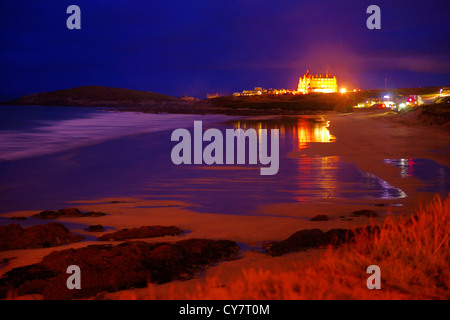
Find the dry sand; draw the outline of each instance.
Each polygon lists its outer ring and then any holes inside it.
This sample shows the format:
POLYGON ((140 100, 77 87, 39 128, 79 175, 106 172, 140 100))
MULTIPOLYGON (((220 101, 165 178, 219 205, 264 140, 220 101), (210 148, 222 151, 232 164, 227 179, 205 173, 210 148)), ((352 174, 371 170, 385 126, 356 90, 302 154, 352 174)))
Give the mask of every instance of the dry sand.
MULTIPOLYGON (((434 195, 416 192, 416 188, 422 184, 419 180, 402 178, 399 173, 400 169, 384 163, 382 159, 423 158, 431 159, 443 165, 450 166, 450 158, 447 150, 450 145, 450 136, 447 131, 439 129, 410 124, 393 114, 372 111, 349 114, 328 114, 324 116, 330 123, 330 133, 336 137, 335 143, 311 143, 309 147, 290 154, 291 157, 312 156, 338 156, 346 161, 353 162, 359 169, 372 173, 408 194, 404 199, 378 201, 386 206, 374 207, 374 199, 364 199, 356 201, 333 200, 311 203, 296 203, 267 205, 259 208, 257 215, 250 216, 198 213, 186 207, 193 207, 182 196, 180 201, 144 200, 139 198, 101 199, 93 201, 74 202, 73 206, 83 211, 99 211, 109 213, 104 217, 65 218, 59 220, 89 225, 101 224, 106 227, 118 229, 152 225, 173 225, 189 232, 181 237, 168 237, 145 240, 154 242, 169 241, 191 238, 226 239, 238 242, 244 250, 241 259, 224 262, 209 268, 204 274, 191 280, 174 282, 143 289, 126 290, 118 293, 107 293, 105 298, 152 298, 165 299, 173 297, 179 291, 188 292, 194 290, 197 285, 206 283, 212 279, 218 280, 213 285, 222 286, 230 279, 238 276, 242 269, 256 268, 286 270, 292 268, 303 260, 320 255, 321 249, 284 255, 279 257, 271 257, 259 252, 264 241, 276 241, 285 239, 297 230, 319 228, 325 231, 334 228, 350 228, 370 223, 370 219, 365 217, 352 217, 350 221, 339 216, 349 216, 353 210, 369 209, 381 212, 408 213, 418 206, 421 199, 427 200, 434 195), (312 222, 308 220, 318 214, 325 214, 332 219, 325 222, 312 222), (390 206, 390 204, 400 204, 403 206, 390 206)), ((99 243, 95 241, 85 241, 67 246, 51 248, 0 252, 0 260, 4 258, 15 258, 0 269, 0 275, 13 268, 38 262, 52 251, 85 246, 99 243)), ((4 217, 21 216, 29 216, 39 211, 38 207, 36 211, 14 212, 3 215, 4 217)), ((107 232, 93 234, 80 229, 70 231, 82 234, 99 236, 107 232)))

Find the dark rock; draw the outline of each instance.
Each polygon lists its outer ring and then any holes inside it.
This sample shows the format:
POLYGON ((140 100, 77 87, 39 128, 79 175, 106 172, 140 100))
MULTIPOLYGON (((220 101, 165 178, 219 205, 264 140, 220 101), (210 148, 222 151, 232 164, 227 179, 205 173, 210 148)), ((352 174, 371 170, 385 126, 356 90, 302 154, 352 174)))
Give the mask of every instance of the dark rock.
POLYGON ((56 275, 55 273, 38 264, 33 265, 15 268, 5 274, 0 280, 0 298, 4 300, 8 293, 13 291, 18 296, 30 294, 40 294, 47 281, 56 275))
POLYGON ((364 209, 362 210, 354 211, 352 214, 352 215, 357 216, 376 217, 378 216, 377 212, 376 211, 364 209))
POLYGON ((73 234, 63 225, 59 223, 51 223, 23 228, 19 225, 13 223, 6 226, 0 226, 0 251, 20 249, 26 249, 47 247, 51 247, 83 240, 82 236, 73 234))
POLYGON ((67 208, 65 209, 61 209, 56 212, 57 216, 60 217, 79 217, 83 215, 81 211, 77 208, 67 208))
POLYGON ((346 229, 332 229, 325 233, 323 237, 323 240, 326 245, 334 245, 336 246, 341 245, 345 243, 348 243, 354 240, 355 233, 353 231, 346 229))
POLYGON ((101 225, 92 225, 87 228, 84 230, 91 232, 102 232, 104 231, 104 227, 101 225))
POLYGON ((183 234, 183 230, 179 228, 172 226, 145 226, 140 228, 124 229, 119 231, 104 235, 98 238, 99 241, 118 241, 132 239, 138 239, 159 237, 180 235, 183 234))
POLYGON ((52 211, 46 210, 32 216, 35 218, 42 219, 56 219, 62 217, 98 217, 106 215, 105 213, 99 212, 81 212, 79 209, 75 208, 67 208, 65 209, 61 209, 57 211, 52 211))
POLYGON ((327 221, 329 220, 328 216, 324 215, 316 215, 315 217, 311 218, 311 221, 327 221))
POLYGON ((300 251, 310 248, 318 247, 323 245, 323 240, 324 232, 318 229, 310 229, 306 230, 302 230, 296 232, 287 239, 279 242, 273 245, 269 250, 269 254, 275 256, 281 255, 286 253, 300 251))
POLYGON ((212 262, 218 262, 218 254, 224 253, 224 259, 229 259, 226 257, 235 257, 240 251, 240 249, 234 241, 224 240, 213 241, 205 239, 190 239, 188 240, 183 240, 176 243, 179 248, 181 248, 185 255, 193 262, 203 264, 208 264, 212 262))
POLYGON ((149 283, 162 283, 178 279, 188 279, 209 265, 225 260, 237 259, 240 249, 234 241, 221 240, 189 239, 170 244, 161 243, 153 244, 142 242, 128 242, 116 246, 108 245, 98 245, 81 248, 55 251, 43 258, 42 262, 32 265, 13 269, 5 274, 0 280, 0 298, 4 298, 8 292, 14 291, 19 295, 23 295, 35 293, 43 295, 44 299, 64 299, 92 297, 101 292, 119 290, 136 287, 145 287, 149 283), (66 286, 67 275, 66 270, 69 265, 79 265, 82 274, 80 290, 69 290, 66 286))
POLYGON ((32 217, 42 219, 56 219, 57 217, 57 213, 54 211, 46 210, 39 213, 32 216, 32 217))
POLYGON ((87 212, 82 214, 83 217, 96 217, 105 216, 106 214, 107 213, 99 212, 87 212))
POLYGON ((298 231, 285 240, 279 242, 273 243, 266 248, 269 255, 276 256, 292 252, 296 252, 314 248, 318 248, 330 245, 337 246, 347 243, 353 242, 355 240, 355 236, 361 234, 362 232, 366 232, 368 236, 372 237, 380 233, 380 228, 376 226, 368 226, 361 228, 356 228, 355 230, 341 229, 334 229, 324 232, 318 229, 310 229, 298 231))

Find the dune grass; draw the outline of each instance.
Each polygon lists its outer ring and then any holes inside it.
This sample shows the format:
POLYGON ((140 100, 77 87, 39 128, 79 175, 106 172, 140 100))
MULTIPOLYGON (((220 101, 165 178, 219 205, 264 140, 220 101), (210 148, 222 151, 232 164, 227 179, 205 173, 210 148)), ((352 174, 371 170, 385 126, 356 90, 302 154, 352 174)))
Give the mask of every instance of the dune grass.
POLYGON ((174 299, 284 299, 289 300, 298 299, 450 299, 449 285, 450 281, 450 272, 448 265, 450 258, 449 242, 450 206, 450 198, 443 200, 437 196, 433 201, 417 210, 415 217, 407 216, 388 216, 380 227, 380 233, 374 236, 364 232, 357 236, 354 243, 337 248, 328 247, 320 258, 296 266, 295 270, 288 272, 250 269, 244 270, 238 278, 222 287, 217 285, 218 279, 211 279, 205 286, 199 286, 195 292, 174 293, 174 299), (378 265, 381 269, 381 290, 367 290, 366 281, 369 276, 366 272, 368 265, 378 265))

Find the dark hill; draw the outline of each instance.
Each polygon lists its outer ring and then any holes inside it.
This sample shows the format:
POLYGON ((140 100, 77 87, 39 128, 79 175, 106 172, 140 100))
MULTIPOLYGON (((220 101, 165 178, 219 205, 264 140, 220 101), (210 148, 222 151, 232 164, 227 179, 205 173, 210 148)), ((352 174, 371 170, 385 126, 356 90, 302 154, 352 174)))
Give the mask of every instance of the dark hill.
POLYGON ((88 107, 92 106, 99 107, 118 107, 141 106, 149 106, 163 102, 174 101, 178 101, 178 98, 173 97, 151 92, 100 86, 84 86, 74 88, 61 90, 50 92, 45 92, 28 95, 19 98, 5 103, 15 105, 37 105, 60 106, 83 106, 88 107))

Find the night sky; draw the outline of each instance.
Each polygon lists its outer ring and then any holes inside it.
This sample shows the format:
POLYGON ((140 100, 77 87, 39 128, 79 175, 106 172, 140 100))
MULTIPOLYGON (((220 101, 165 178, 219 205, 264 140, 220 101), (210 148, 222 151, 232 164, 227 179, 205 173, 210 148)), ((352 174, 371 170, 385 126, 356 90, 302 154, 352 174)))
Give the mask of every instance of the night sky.
POLYGON ((450 1, 362 1, 240 0, 141 1, 83 0, 47 0, 43 1, 1 0, 0 26, 1 42, 0 66, 1 70, 0 100, 4 100, 31 93, 56 90, 85 85, 100 85, 151 91, 176 96, 188 95, 203 98, 208 93, 228 94, 256 87, 296 89, 298 78, 308 69, 313 73, 323 73, 327 70, 337 76, 339 87, 360 88, 383 88, 386 76, 390 88, 450 85, 450 1), (68 30, 66 9, 71 3, 81 7, 81 30, 68 30), (367 30, 367 6, 375 4, 381 8, 381 30, 367 30))

